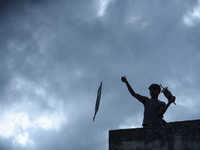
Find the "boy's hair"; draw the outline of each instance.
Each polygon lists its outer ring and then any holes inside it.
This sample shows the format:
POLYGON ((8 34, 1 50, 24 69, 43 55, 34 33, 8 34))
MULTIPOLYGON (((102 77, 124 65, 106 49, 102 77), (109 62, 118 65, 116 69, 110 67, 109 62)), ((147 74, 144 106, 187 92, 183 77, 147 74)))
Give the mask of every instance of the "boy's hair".
POLYGON ((151 84, 148 89, 150 90, 153 89, 158 89, 159 93, 161 90, 161 89, 160 85, 156 84, 151 84))

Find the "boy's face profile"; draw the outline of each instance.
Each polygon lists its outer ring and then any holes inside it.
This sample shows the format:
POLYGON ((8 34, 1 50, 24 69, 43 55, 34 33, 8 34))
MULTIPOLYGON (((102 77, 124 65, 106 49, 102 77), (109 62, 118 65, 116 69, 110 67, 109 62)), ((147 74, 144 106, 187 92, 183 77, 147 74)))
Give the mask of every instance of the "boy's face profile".
POLYGON ((149 89, 150 91, 151 98, 153 98, 157 99, 160 92, 157 88, 151 88, 149 89))
POLYGON ((157 99, 159 94, 161 90, 160 86, 157 84, 151 84, 148 89, 149 89, 150 93, 152 99, 157 99))

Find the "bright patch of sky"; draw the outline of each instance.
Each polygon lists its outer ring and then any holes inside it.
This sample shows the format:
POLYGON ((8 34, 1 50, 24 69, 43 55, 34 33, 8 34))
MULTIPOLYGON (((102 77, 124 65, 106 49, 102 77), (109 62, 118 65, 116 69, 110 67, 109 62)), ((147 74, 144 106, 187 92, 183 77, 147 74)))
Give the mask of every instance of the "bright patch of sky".
POLYGON ((98 0, 99 2, 99 9, 97 15, 97 16, 102 17, 103 17, 106 12, 106 10, 109 4, 112 0, 98 0))
MULTIPOLYGON (((11 83, 10 87, 10 92, 19 93, 16 95, 20 96, 14 101, 16 102, 21 101, 23 102, 19 105, 15 104, 11 106, 11 111, 6 113, 2 114, 2 117, 0 119, 0 136, 7 138, 11 138, 14 140, 12 140, 14 144, 19 144, 23 146, 25 146, 28 144, 33 144, 34 140, 29 138, 30 133, 28 132, 34 129, 35 130, 39 129, 40 128, 46 130, 57 130, 59 129, 61 124, 65 121, 65 117, 63 114, 62 109, 58 103, 53 100, 51 100, 51 96, 47 96, 44 87, 30 82, 22 78, 17 77, 16 76, 11 83), (38 105, 36 102, 28 102, 28 98, 29 100, 33 95, 37 95, 39 99, 43 101, 47 99, 48 99, 49 105, 55 109, 51 112, 49 111, 41 114, 33 119, 30 119, 30 115, 34 115, 25 111, 28 109, 26 107, 32 106, 32 108, 38 105), (57 105, 54 104, 56 103, 57 105)), ((13 99, 16 98, 11 96, 10 99, 13 99)))
POLYGON ((64 116, 62 116, 62 114, 55 113, 45 114, 39 116, 34 119, 36 120, 31 120, 28 115, 27 113, 23 112, 19 113, 15 112, 11 112, 9 113, 3 114, 3 117, 0 118, 0 136, 7 138, 12 138, 14 143, 16 144, 20 144, 23 146, 25 146, 27 144, 32 144, 34 143, 33 139, 29 139, 29 135, 30 135, 29 131, 34 130, 32 129, 36 130, 40 128, 42 129, 49 130, 58 130, 60 126, 64 121, 64 116))
POLYGON ((195 26, 195 25, 200 23, 200 1, 198 6, 197 6, 192 10, 187 13, 183 18, 184 23, 187 25, 193 27, 191 26, 195 26))

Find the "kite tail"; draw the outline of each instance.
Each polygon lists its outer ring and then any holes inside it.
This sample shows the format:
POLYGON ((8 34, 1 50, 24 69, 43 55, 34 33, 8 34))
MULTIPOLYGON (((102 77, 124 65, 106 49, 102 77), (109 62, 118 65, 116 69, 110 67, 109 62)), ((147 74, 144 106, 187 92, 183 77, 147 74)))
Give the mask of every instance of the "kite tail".
POLYGON ((95 115, 93 118, 93 123, 95 120, 95 115))

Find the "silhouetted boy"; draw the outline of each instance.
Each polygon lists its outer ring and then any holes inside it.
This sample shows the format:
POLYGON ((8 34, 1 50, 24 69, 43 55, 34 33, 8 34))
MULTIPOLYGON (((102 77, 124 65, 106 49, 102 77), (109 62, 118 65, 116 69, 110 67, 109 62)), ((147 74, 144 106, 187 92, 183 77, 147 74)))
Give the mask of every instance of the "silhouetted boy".
POLYGON ((157 84, 153 84, 149 86, 149 89, 151 98, 145 97, 147 96, 142 96, 136 93, 135 92, 130 85, 125 76, 120 79, 126 84, 129 91, 131 95, 137 99, 141 102, 143 103, 144 107, 144 115, 142 127, 150 126, 163 125, 163 115, 166 111, 170 105, 172 103, 175 101, 175 97, 173 95, 173 99, 170 100, 169 99, 167 105, 166 103, 159 100, 158 99, 159 93, 160 95, 161 87, 157 84))

